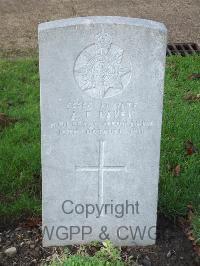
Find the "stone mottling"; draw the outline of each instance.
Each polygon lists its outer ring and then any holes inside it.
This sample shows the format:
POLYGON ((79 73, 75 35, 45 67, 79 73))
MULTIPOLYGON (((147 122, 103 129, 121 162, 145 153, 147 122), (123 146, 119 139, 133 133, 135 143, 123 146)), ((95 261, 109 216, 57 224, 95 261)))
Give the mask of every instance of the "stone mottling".
POLYGON ((102 226, 106 226, 111 240, 117 245, 147 245, 154 244, 154 237, 157 215, 157 203, 162 112, 163 85, 165 64, 166 40, 167 31, 163 24, 152 21, 120 17, 85 17, 49 22, 39 25, 39 42, 40 64, 42 142, 43 205, 43 228, 53 232, 50 240, 45 231, 43 243, 45 246, 84 243, 94 240, 103 240, 105 234, 101 234, 102 226), (144 237, 139 237, 139 232, 133 237, 137 225, 144 237), (94 214, 80 213, 83 207, 94 214), (102 205, 104 213, 100 216, 97 209, 102 205), (73 213, 65 214, 71 207, 73 207, 73 213), (82 232, 88 233, 83 238, 82 232), (74 210, 76 204, 81 204, 74 210), (65 200, 72 200, 73 204, 65 200), (74 234, 70 235, 70 229, 74 234))

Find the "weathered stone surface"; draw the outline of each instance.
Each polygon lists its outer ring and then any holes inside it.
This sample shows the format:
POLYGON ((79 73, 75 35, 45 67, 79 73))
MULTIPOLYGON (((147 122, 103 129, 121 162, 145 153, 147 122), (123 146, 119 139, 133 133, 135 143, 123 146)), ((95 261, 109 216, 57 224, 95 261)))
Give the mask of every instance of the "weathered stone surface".
POLYGON ((16 255, 17 251, 16 247, 9 247, 11 248, 7 248, 4 252, 8 257, 12 257, 16 255))
POLYGON ((162 113, 163 84, 165 63, 166 41, 166 29, 164 25, 153 21, 119 17, 84 17, 44 23, 39 26, 40 73, 41 91, 42 152, 43 184, 43 219, 44 245, 62 245, 89 242, 93 240, 103 241, 107 237, 118 245, 149 245, 155 242, 155 234, 159 169, 160 140, 162 113))

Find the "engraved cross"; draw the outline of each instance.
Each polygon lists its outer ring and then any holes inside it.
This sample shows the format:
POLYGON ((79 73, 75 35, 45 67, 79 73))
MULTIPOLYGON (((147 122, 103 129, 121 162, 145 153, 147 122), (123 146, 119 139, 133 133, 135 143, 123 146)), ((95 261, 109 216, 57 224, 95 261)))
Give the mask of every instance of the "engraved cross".
POLYGON ((100 204, 103 204, 104 183, 104 172, 119 172, 126 171, 126 166, 105 166, 104 164, 105 146, 105 141, 99 141, 99 157, 98 166, 86 166, 82 167, 80 166, 76 166, 76 171, 81 172, 98 172, 98 200, 100 204))

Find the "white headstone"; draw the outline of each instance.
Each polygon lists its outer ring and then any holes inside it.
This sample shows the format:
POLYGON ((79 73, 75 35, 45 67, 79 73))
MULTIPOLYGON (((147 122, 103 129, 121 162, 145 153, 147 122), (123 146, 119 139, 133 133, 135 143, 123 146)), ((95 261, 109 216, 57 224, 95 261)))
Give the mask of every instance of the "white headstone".
POLYGON ((149 245, 155 243, 155 230, 157 215, 157 206, 162 108, 166 45, 166 29, 163 24, 152 21, 120 17, 87 17, 62 20, 44 23, 39 25, 39 49, 41 93, 42 151, 43 197, 43 220, 44 246, 77 244, 97 240, 102 241, 108 238, 117 245, 149 245))

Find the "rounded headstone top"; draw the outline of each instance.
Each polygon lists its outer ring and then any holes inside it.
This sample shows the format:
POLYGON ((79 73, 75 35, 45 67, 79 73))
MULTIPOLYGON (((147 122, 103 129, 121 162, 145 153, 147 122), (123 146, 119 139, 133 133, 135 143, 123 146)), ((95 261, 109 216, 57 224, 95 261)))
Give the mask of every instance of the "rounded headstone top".
POLYGON ((38 28, 39 32, 46 30, 65 27, 69 26, 97 24, 119 24, 123 25, 123 24, 141 27, 150 28, 161 31, 166 32, 167 30, 164 24, 162 23, 150 20, 135 18, 128 17, 114 16, 90 16, 86 17, 81 17, 71 18, 59 20, 52 21, 39 24, 38 28))

